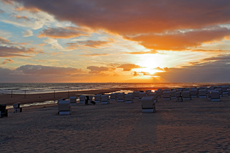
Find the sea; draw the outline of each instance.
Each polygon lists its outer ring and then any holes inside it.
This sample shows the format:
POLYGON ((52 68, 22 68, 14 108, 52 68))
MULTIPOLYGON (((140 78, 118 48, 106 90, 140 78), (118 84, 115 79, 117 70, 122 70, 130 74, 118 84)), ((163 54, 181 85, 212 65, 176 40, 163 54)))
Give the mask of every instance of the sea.
POLYGON ((217 83, 0 83, 0 94, 33 94, 46 93, 61 92, 65 92, 91 90, 109 89, 114 88, 156 88, 154 89, 160 88, 164 89, 165 88, 170 88, 191 87, 208 86, 217 85, 221 85, 217 83))

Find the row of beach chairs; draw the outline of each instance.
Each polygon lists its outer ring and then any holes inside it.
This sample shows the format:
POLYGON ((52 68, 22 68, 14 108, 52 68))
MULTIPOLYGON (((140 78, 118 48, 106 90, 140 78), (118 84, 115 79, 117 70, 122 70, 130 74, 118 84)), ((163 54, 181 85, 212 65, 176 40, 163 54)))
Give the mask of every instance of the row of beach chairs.
MULTIPOLYGON (((141 102, 142 110, 142 112, 155 112, 155 103, 157 102, 158 98, 162 98, 164 100, 171 100, 173 99, 177 101, 181 101, 190 100, 193 98, 207 98, 211 100, 209 101, 220 101, 220 96, 221 98, 224 94, 229 96, 230 98, 230 86, 213 86, 209 88, 206 87, 192 88, 165 89, 164 90, 160 89, 156 90, 158 91, 153 92, 150 90, 146 90, 145 92, 141 91, 135 91, 131 93, 126 94, 124 93, 113 93, 109 95, 105 95, 97 94, 93 96, 90 96, 82 95, 78 98, 80 99, 80 103, 85 103, 89 104, 92 102, 104 104, 108 104, 112 101, 119 102, 131 103, 136 102, 141 102)), ((71 105, 76 105, 76 97, 70 97, 70 100, 61 100, 59 104, 64 104, 62 108, 59 109, 59 112, 62 111, 62 112, 58 114, 69 114, 70 112, 71 105)))

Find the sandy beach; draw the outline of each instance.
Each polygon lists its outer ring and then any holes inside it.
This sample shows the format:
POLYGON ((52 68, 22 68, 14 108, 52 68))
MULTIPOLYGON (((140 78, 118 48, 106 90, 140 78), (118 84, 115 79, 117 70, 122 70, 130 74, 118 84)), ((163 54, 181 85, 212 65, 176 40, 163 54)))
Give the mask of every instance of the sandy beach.
POLYGON ((209 152, 228 152, 230 148, 230 137, 229 132, 230 122, 230 98, 226 97, 221 97, 221 102, 211 102, 206 99, 193 98, 192 100, 184 102, 167 101, 159 100, 156 105, 156 113, 142 113, 140 102, 129 104, 113 102, 107 105, 86 105, 78 104, 72 107, 71 115, 63 116, 58 115, 57 105, 48 107, 49 106, 38 107, 31 109, 23 109, 23 113, 15 113, 9 112, 9 116, 0 119, 0 152, 133 152, 142 152, 146 153, 153 152, 198 152, 202 153, 209 152))

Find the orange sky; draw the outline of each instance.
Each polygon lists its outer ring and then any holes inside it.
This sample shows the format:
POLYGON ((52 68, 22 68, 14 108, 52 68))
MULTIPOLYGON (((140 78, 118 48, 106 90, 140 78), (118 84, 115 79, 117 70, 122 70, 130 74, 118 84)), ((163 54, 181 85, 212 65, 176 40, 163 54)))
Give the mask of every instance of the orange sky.
POLYGON ((230 82, 229 76, 230 72, 229 66, 230 60, 229 50, 230 32, 229 26, 230 8, 230 2, 215 0, 211 1, 189 0, 157 0, 153 1, 129 0, 125 1, 119 0, 115 1, 109 0, 69 0, 63 1, 59 0, 53 1, 21 0, 0 0, 0 82, 148 82, 152 83, 157 82, 230 82))

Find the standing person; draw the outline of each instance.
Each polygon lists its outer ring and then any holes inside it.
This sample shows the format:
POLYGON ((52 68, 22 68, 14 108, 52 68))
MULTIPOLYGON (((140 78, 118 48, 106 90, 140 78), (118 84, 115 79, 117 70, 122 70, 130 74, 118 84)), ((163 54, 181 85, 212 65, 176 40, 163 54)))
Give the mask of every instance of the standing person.
POLYGON ((85 105, 88 105, 89 96, 86 96, 85 103, 85 105))

